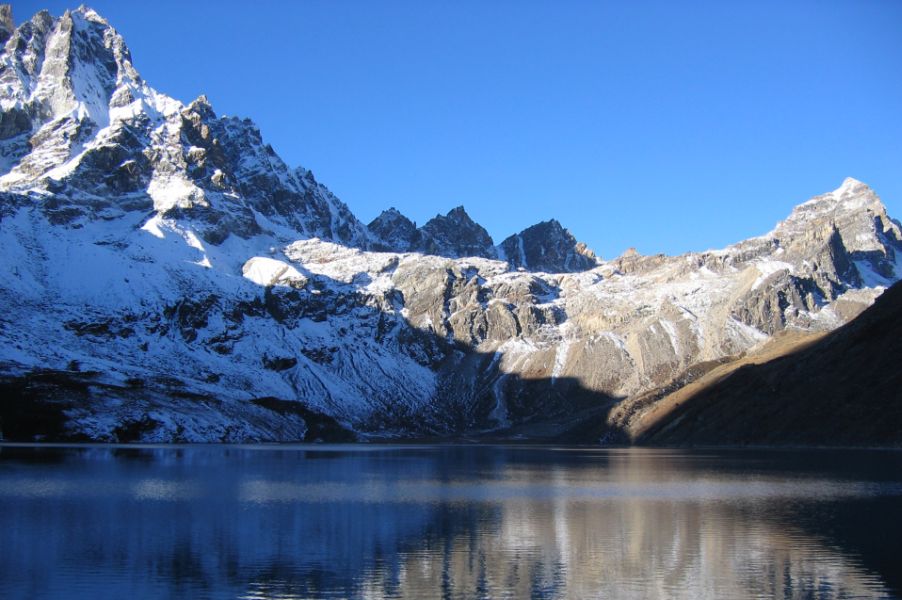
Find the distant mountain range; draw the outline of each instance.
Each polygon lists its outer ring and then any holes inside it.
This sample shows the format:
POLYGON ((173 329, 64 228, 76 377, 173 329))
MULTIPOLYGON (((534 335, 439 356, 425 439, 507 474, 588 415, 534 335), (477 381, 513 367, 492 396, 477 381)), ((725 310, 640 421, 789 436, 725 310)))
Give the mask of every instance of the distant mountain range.
MULTIPOLYGON (((272 441, 404 438, 552 439, 575 431, 596 441, 629 441, 632 423, 695 374, 754 354, 786 336, 826 333, 858 315, 902 275, 902 232, 871 188, 853 179, 796 207, 771 233, 719 250, 672 257, 629 254, 602 261, 555 220, 539 223, 497 244, 460 206, 419 226, 391 208, 366 226, 308 170, 285 166, 249 119, 217 116, 205 96, 185 105, 151 88, 135 70, 123 39, 100 15, 84 6, 55 19, 45 11, 14 28, 10 6, 0 8, 0 240, 3 250, 0 274, 0 430, 5 439, 58 439, 114 441, 272 441)), ((691 444, 694 433, 673 440, 691 444)))

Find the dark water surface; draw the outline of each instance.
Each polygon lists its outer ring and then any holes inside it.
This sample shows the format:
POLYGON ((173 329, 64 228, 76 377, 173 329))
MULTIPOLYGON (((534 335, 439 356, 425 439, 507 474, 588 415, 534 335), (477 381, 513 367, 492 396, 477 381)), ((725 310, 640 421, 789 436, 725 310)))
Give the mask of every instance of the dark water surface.
POLYGON ((284 446, 116 447, 0 446, 0 598, 577 598, 902 598, 902 453, 867 451, 731 451, 601 450, 559 447, 471 446, 284 446))

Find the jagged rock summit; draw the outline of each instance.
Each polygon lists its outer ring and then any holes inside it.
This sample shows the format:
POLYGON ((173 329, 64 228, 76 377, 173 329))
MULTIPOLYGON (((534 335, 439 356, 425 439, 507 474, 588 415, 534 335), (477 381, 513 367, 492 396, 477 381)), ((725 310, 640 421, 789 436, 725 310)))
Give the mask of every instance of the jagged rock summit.
POLYGON ((490 258, 495 258, 496 254, 493 241, 485 229, 470 218, 462 205, 450 210, 446 215, 437 215, 426 223, 422 228, 421 232, 423 237, 422 246, 425 253, 452 257, 479 256, 490 258))
POLYGON ((473 220, 466 212, 463 206, 458 206, 444 215, 437 215, 420 228, 394 208, 384 211, 367 226, 371 236, 371 248, 379 250, 398 252, 413 252, 457 258, 471 256, 489 258, 496 258, 497 254, 492 239, 485 229, 473 220))
POLYGON ((148 87, 133 66, 130 54, 121 36, 95 11, 83 6, 56 19, 42 11, 14 31, 0 55, 3 118, 0 124, 0 191, 28 194, 53 221, 75 227, 88 218, 111 219, 133 210, 152 212, 161 225, 174 216, 193 221, 202 240, 218 245, 231 235, 246 239, 265 232, 287 241, 302 234, 354 245, 366 244, 366 230, 343 204, 303 169, 290 170, 276 155, 250 120, 217 116, 204 96, 186 106, 148 87))
POLYGON ((597 266, 598 262, 594 253, 583 243, 578 241, 555 219, 537 224, 507 238, 500 245, 495 246, 489 234, 467 214, 463 206, 458 206, 445 215, 438 215, 418 229, 414 223, 394 208, 384 211, 366 227, 371 235, 370 249, 397 252, 417 252, 454 258, 472 256, 506 261, 512 269, 558 273, 584 271, 597 266))
POLYGON ((535 225, 505 239, 500 245, 503 255, 512 266, 529 270, 552 272, 570 272, 587 270, 597 266, 598 262, 594 253, 582 242, 578 242, 568 230, 564 229, 557 220, 553 219, 535 225))
POLYGON ((0 11, 0 30, 10 32, 0 56, 0 373, 0 433, 7 439, 68 439, 114 441, 274 441, 439 435, 543 436, 572 427, 574 420, 599 418, 623 401, 674 382, 696 365, 727 360, 761 346, 785 331, 828 331, 854 318, 902 274, 902 231, 870 188, 854 180, 802 204, 771 232, 720 250, 676 256, 627 254, 609 262, 595 258, 555 221, 541 223, 497 245, 460 207, 418 228, 394 209, 365 226, 307 170, 287 168, 249 120, 218 116, 204 96, 186 105, 153 90, 137 73, 121 36, 95 12, 83 7, 55 19, 44 11, 12 30, 8 12, 0 11))
POLYGON ((414 252, 421 248, 421 233, 413 222, 392 206, 383 212, 366 226, 371 236, 371 245, 374 250, 400 252, 414 252))

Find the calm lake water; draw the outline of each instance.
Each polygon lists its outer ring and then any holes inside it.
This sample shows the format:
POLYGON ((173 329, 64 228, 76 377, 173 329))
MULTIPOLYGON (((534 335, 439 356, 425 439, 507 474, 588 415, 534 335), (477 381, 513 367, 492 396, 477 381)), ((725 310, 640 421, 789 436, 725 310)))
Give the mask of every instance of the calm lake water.
POLYGON ((46 447, 0 445, 0 598, 577 598, 898 598, 902 597, 902 453, 855 451, 692 451, 495 446, 361 446, 46 447))

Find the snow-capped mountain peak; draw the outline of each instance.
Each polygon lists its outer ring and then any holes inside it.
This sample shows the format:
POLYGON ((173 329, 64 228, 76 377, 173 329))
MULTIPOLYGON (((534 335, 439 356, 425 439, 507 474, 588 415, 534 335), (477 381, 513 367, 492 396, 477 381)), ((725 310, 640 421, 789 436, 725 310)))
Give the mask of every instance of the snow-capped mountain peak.
POLYGON ((140 77, 132 65, 129 52, 121 36, 101 17, 94 11, 83 6, 76 10, 67 12, 49 27, 46 16, 40 12, 30 23, 18 29, 13 36, 15 48, 7 48, 3 81, 7 89, 3 99, 5 110, 12 103, 37 107, 43 118, 50 117, 50 121, 71 116, 79 120, 90 119, 100 130, 110 124, 110 105, 115 95, 123 96, 127 89, 140 91, 142 84, 140 77), (24 53, 18 50, 25 44, 24 53))
POLYGON ((317 419, 330 419, 365 435, 442 434, 478 431, 567 417, 669 384, 693 366, 715 363, 755 348, 783 330, 824 331, 848 321, 902 274, 902 234, 872 189, 854 180, 800 205, 770 233, 719 250, 675 256, 626 254, 610 262, 600 261, 554 219, 537 224, 495 246, 489 234, 459 206, 419 227, 392 208, 365 227, 308 169, 287 167, 250 120, 218 115, 204 95, 186 105, 154 90, 137 75, 122 37, 92 10, 81 8, 55 19, 43 11, 13 30, 7 11, 0 10, 0 36, 10 33, 0 55, 0 304, 0 374, 25 390, 41 389, 40 401, 59 413, 62 437, 104 440, 195 440, 304 439, 317 419))
POLYGON ((0 55, 0 101, 4 110, 0 130, 0 190, 53 196, 56 200, 46 209, 74 226, 84 219, 111 217, 111 212, 154 211, 159 217, 176 216, 190 222, 197 235, 214 245, 233 235, 244 238, 265 234, 284 241, 311 236, 365 246, 367 232, 345 206, 311 176, 301 176, 287 167, 263 140, 258 129, 247 119, 217 117, 208 99, 202 96, 187 106, 149 87, 134 69, 129 51, 122 37, 94 11, 83 6, 56 19, 43 12, 15 29, 0 55))
MULTIPOLYGON (((856 179, 850 177, 845 179, 840 187, 828 193, 817 196, 795 208, 787 219, 779 223, 770 235, 777 239, 806 237, 816 236, 832 235, 833 229, 837 231, 846 250, 855 254, 857 259, 886 257, 886 240, 902 241, 902 229, 888 215, 885 207, 873 189, 856 179), (820 224, 820 232, 810 231, 815 224, 820 224)), ((890 261, 895 259, 890 255, 890 261)))

